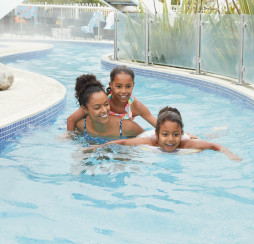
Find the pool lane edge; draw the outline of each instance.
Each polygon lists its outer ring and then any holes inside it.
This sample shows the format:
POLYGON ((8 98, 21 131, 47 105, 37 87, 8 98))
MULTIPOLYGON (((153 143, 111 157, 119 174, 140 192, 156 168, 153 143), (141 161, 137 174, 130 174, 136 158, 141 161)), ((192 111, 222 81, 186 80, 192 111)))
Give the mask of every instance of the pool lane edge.
POLYGON ((136 63, 125 60, 112 60, 112 54, 108 54, 101 57, 101 63, 104 67, 108 69, 112 69, 118 65, 125 65, 131 68, 137 74, 151 77, 160 78, 171 79, 184 84, 194 86, 198 88, 202 88, 211 92, 219 93, 227 97, 236 98, 240 99, 252 109, 254 109, 254 84, 246 84, 240 85, 236 84, 236 80, 226 77, 218 75, 212 74, 201 74, 199 75, 193 74, 191 70, 169 67, 156 65, 152 65, 146 66, 142 63, 136 63))

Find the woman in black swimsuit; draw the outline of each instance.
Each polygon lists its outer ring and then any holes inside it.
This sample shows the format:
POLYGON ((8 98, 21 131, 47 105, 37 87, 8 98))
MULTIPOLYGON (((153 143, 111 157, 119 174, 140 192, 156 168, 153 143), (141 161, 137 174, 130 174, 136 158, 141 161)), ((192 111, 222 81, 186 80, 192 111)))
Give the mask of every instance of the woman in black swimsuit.
POLYGON ((75 96, 78 100, 79 104, 83 110, 86 115, 85 119, 81 119, 76 123, 76 127, 81 131, 83 131, 88 135, 92 137, 99 137, 104 138, 115 139, 121 137, 134 137, 138 135, 144 131, 138 124, 130 120, 124 120, 120 117, 111 115, 109 115, 110 107, 107 94, 105 93, 103 85, 96 78, 93 74, 89 74, 80 76, 76 79, 75 96))

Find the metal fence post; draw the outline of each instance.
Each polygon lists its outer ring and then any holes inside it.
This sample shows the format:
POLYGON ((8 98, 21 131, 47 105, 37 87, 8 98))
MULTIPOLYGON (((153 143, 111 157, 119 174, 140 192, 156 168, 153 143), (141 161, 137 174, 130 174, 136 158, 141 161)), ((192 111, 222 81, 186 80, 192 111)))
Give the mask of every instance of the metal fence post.
POLYGON ((145 15, 145 63, 147 67, 149 64, 149 15, 147 12, 145 15))
POLYGON ((60 12, 61 10, 60 15, 61 13, 60 17, 60 21, 61 35, 61 39, 63 39, 63 7, 62 9, 61 7, 60 12))
POLYGON ((117 28, 118 16, 116 11, 114 14, 114 30, 115 28, 114 35, 114 60, 117 60, 118 59, 117 54, 118 50, 117 43, 117 28))
POLYGON ((243 58, 244 42, 244 29, 246 28, 246 24, 244 22, 244 15, 240 15, 240 19, 239 32, 240 45, 239 60, 239 75, 238 84, 243 84, 244 82, 243 78, 243 74, 245 70, 244 66, 243 65, 243 58))
POLYGON ((198 13, 197 22, 197 46, 196 63, 196 74, 200 74, 200 67, 201 57, 200 59, 201 51, 201 13, 198 13))

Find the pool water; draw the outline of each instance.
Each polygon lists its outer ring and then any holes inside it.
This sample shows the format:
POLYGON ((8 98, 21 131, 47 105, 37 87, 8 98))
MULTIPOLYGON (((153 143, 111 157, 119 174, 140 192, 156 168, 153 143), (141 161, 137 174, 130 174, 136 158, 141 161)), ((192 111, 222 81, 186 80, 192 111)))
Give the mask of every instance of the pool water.
MULTIPOLYGON (((20 58, 7 65, 39 73, 56 79, 67 87, 66 107, 53 123, 42 127, 32 127, 21 135, 9 141, 7 147, 2 148, 0 155, 0 243, 157 243, 252 243, 254 236, 254 131, 253 127, 254 113, 240 100, 227 98, 204 90, 178 83, 176 81, 136 75, 134 95, 147 105, 155 117, 161 108, 168 105, 179 109, 182 114, 185 130, 204 139, 223 144, 243 159, 241 162, 230 161, 224 154, 212 151, 183 155, 164 153, 155 153, 141 147, 128 147, 113 145, 99 149, 95 152, 81 150, 87 144, 79 134, 73 139, 66 139, 63 135, 66 129, 66 118, 78 108, 74 95, 75 78, 84 73, 93 73, 106 85, 109 81, 109 71, 100 64, 100 55, 114 52, 112 45, 82 43, 56 43, 54 49, 45 55, 35 59, 20 58)), ((150 125, 138 117, 136 121, 146 129, 151 129, 150 125)))

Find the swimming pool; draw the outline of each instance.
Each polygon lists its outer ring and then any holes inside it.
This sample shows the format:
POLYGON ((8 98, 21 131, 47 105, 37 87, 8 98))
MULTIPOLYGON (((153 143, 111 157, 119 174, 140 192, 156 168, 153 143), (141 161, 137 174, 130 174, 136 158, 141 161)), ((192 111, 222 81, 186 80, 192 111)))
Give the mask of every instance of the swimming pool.
MULTIPOLYGON (((211 151, 207 151, 196 154, 179 155, 171 154, 158 154, 136 147, 112 146, 98 150, 94 153, 82 153, 79 148, 86 144, 79 135, 73 140, 63 139, 67 116, 77 108, 74 93, 75 78, 84 73, 94 73, 104 84, 108 84, 110 71, 100 66, 100 55, 112 52, 112 46, 99 44, 56 43, 55 48, 45 55, 33 59, 24 57, 8 63, 8 65, 40 73, 58 80, 67 88, 66 107, 54 123, 47 126, 31 128, 21 135, 11 140, 1 152, 0 165, 1 196, 0 201, 0 243, 7 243, 221 243, 252 243, 254 230, 253 222, 254 216, 254 153, 252 149, 254 145, 253 130, 254 112, 240 100, 214 94, 202 89, 185 85, 171 80, 136 75, 134 95, 147 105, 155 116, 164 105, 176 107, 181 111, 186 131, 207 139, 223 144, 243 158, 241 163, 231 161, 222 154, 211 151)), ((151 129, 150 125, 138 117, 136 121, 146 129, 151 129)))

